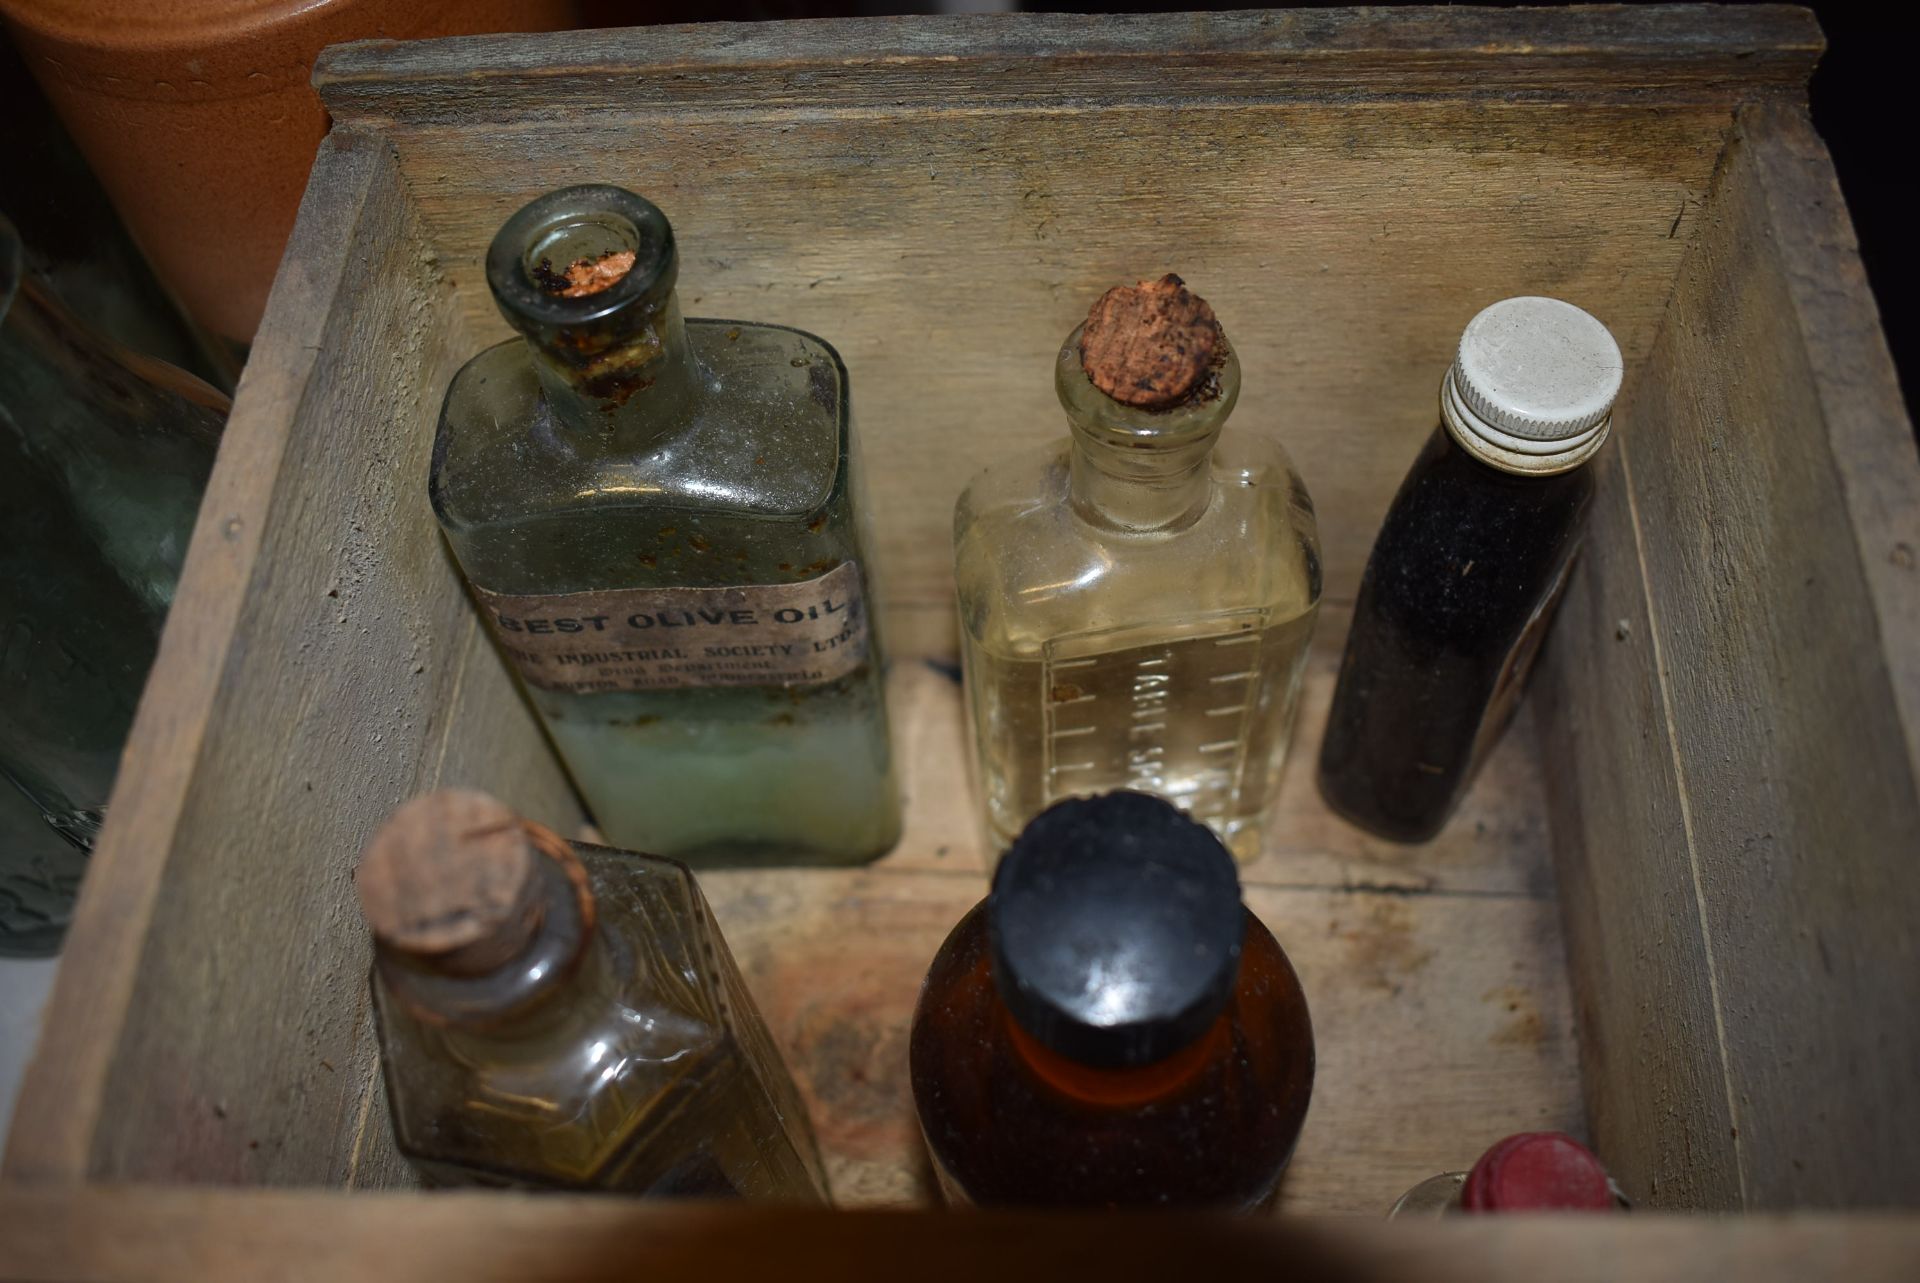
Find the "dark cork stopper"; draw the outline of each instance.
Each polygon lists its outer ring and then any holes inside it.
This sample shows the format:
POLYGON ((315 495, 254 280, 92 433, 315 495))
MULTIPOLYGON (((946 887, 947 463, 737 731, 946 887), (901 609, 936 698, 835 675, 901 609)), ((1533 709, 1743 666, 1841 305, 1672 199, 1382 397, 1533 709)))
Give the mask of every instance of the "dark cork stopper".
POLYGON ((397 809, 367 844, 354 876, 366 923, 382 944, 425 961, 450 974, 483 974, 509 961, 524 948, 540 924, 537 872, 541 856, 516 814, 504 804, 481 791, 448 789, 415 798, 397 809))
POLYGON ((1205 378, 1221 340, 1221 329, 1209 304, 1185 288, 1182 278, 1170 273, 1158 280, 1110 289, 1091 308, 1081 338, 1081 365, 1090 380, 1103 394, 1126 405, 1149 409, 1167 408, 1189 397, 1205 378))

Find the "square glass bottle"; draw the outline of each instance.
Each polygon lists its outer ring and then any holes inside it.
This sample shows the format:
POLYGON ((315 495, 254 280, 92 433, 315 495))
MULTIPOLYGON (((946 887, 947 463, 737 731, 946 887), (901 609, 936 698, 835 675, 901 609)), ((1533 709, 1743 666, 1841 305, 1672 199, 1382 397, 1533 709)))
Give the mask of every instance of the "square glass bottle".
POLYGON ((443 789, 408 802, 373 836, 356 871, 356 890, 376 943, 372 991, 395 1142, 429 1184, 613 1191, 659 1196, 746 1197, 824 1203, 826 1182, 805 1108, 693 876, 678 862, 564 841, 481 792, 443 789))
POLYGON ((956 570, 966 683, 986 825, 995 849, 1006 850, 1028 820, 1057 800, 1125 788, 1160 794, 1212 827, 1240 860, 1256 858, 1284 759, 1322 584, 1315 518, 1305 487, 1279 443, 1249 430, 1219 440, 1240 391, 1239 365, 1208 306, 1172 277, 1107 293, 1057 354, 1055 381, 1072 436, 990 468, 969 483, 955 512, 956 570))
POLYGON ((682 318, 676 296, 677 254, 668 220, 649 202, 613 186, 563 188, 531 202, 506 223, 488 251, 487 280, 502 314, 524 335, 484 351, 458 373, 447 393, 433 455, 431 501, 481 609, 604 833, 616 845, 713 863, 855 863, 879 856, 898 838, 900 814, 890 748, 845 366, 821 339, 783 326, 682 318))

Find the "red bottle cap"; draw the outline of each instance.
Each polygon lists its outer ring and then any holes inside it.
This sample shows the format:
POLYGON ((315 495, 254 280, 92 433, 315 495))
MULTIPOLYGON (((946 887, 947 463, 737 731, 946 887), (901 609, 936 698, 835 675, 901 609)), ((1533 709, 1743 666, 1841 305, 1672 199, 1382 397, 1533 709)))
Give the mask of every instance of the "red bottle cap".
POLYGON ((1497 1143, 1484 1154, 1469 1174, 1461 1194, 1461 1207, 1468 1212, 1563 1211, 1615 1211, 1618 1207, 1605 1170, 1593 1154, 1573 1138, 1556 1131, 1513 1135, 1497 1143))

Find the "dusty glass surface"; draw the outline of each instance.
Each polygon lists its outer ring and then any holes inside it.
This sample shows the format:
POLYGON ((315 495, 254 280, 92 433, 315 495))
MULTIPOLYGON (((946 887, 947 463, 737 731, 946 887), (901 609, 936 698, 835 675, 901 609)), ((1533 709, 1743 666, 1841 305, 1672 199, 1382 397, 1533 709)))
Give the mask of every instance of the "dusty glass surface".
POLYGON ((397 1145, 430 1184, 609 1190, 662 1196, 767 1198, 824 1203, 825 1184, 816 1145, 800 1098, 690 872, 676 862, 573 844, 588 877, 596 920, 585 930, 576 889, 558 861, 541 860, 545 911, 539 931, 518 958, 490 974, 450 976, 383 949, 375 962, 373 989, 389 1102, 397 1145))
POLYGON ((459 373, 447 394, 432 466, 431 498, 464 573, 484 593, 544 597, 617 628, 623 620, 660 621, 643 642, 608 643, 605 690, 554 689, 528 678, 529 695, 605 835, 618 844, 705 862, 853 863, 881 855, 898 837, 900 818, 889 740, 845 367, 825 341, 788 327, 681 318, 672 290, 672 243, 664 222, 569 223, 557 206, 525 233, 528 243, 564 262, 639 242, 643 259, 609 295, 635 282, 626 298, 531 299, 519 255, 489 266, 523 278, 495 288, 504 312, 529 335, 484 351, 459 373), (654 674, 655 689, 622 689, 617 660, 699 659, 711 649, 750 652, 783 644, 756 632, 735 639, 667 591, 743 588, 749 607, 776 586, 815 586, 842 566, 849 593, 820 592, 835 609, 851 605, 866 652, 851 670, 785 669, 758 683, 717 684, 700 675, 654 674), (638 281, 657 256, 652 282, 638 281))
POLYGON ((1435 1219, 1460 1213, 1461 1192, 1469 1173, 1461 1171, 1432 1176, 1411 1189, 1398 1200, 1388 1212, 1388 1218, 1435 1219))
POLYGON ((1162 412, 1128 408, 1100 393, 1081 370, 1077 329, 1059 353, 1055 382, 1073 430, 1071 437, 992 467, 971 481, 955 509, 956 568, 968 702, 976 745, 978 786, 990 840, 1002 850, 1033 815, 1059 799, 1128 787, 1164 796, 1214 828, 1240 860, 1255 858, 1283 764, 1322 584, 1312 501, 1282 446, 1246 425, 1218 439, 1239 392, 1238 362, 1225 346, 1208 383, 1196 397, 1162 412))

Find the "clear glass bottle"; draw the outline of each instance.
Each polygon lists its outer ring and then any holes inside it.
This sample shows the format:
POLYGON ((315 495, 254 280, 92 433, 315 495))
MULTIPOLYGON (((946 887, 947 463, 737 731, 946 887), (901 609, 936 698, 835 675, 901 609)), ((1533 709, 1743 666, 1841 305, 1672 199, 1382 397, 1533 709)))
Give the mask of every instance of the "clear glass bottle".
POLYGON ((563 841, 483 793, 445 789, 403 805, 369 843, 354 878, 375 942, 373 989, 387 1092, 397 1145, 429 1184, 621 1191, 659 1196, 743 1197, 825 1202, 825 1179, 805 1109, 693 877, 677 862, 563 841))
POLYGON ((1623 1211, 1626 1202, 1596 1157, 1579 1142, 1560 1132, 1542 1132, 1511 1135, 1491 1147, 1469 1172, 1452 1172, 1430 1177, 1403 1195, 1388 1212, 1388 1218, 1431 1219, 1465 1213, 1623 1211))
POLYGON ((73 315, 40 278, 27 271, 24 248, 6 218, 0 215, 0 790, 8 794, 0 812, 0 953, 47 953, 57 949, 114 781, 123 744, 157 645, 223 424, 226 398, 183 372, 124 350, 73 315))
POLYGON ((889 738, 845 367, 824 340, 783 326, 682 318, 674 290, 678 258, 668 221, 650 202, 611 186, 560 189, 527 205, 504 225, 487 255, 488 282, 503 315, 525 336, 486 350, 460 371, 447 392, 432 463, 431 500, 482 611, 605 834, 616 844, 703 862, 857 863, 883 854, 897 839, 901 820, 889 738))
POLYGON ((1318 784, 1330 809, 1371 832, 1402 842, 1426 841, 1443 827, 1512 716, 1578 551, 1594 483, 1589 463, 1606 439, 1623 368, 1619 349, 1602 323, 1571 304, 1543 297, 1518 297, 1488 306, 1469 323, 1442 386, 1441 418, 1389 508, 1362 578, 1320 756, 1318 784))
POLYGON ((909 1046, 912 1095, 935 1168, 951 1202, 1041 1207, 1256 1207, 1272 1197, 1305 1121, 1314 1073, 1314 1042, 1304 994, 1284 950, 1241 900, 1234 862, 1215 834, 1154 795, 1119 792, 1057 803, 1030 823, 998 866, 990 896, 955 927, 933 960, 914 1013, 909 1046))
POLYGON ((1322 587, 1312 500, 1281 445, 1264 434, 1245 430, 1220 438, 1240 391, 1240 367, 1206 306, 1172 277, 1108 294, 1059 351, 1054 377, 1072 436, 985 470, 962 493, 955 512, 956 571, 966 684, 985 822, 995 849, 1004 849, 1029 819, 1056 800, 1118 788, 1140 789, 1165 796, 1214 828, 1240 860, 1258 856, 1265 814, 1276 793, 1322 587), (1146 331, 1145 341, 1117 346, 1137 361, 1143 349, 1176 365, 1141 405, 1119 399, 1143 381, 1125 367, 1090 373, 1082 341, 1097 320, 1107 354, 1118 330, 1146 331))

